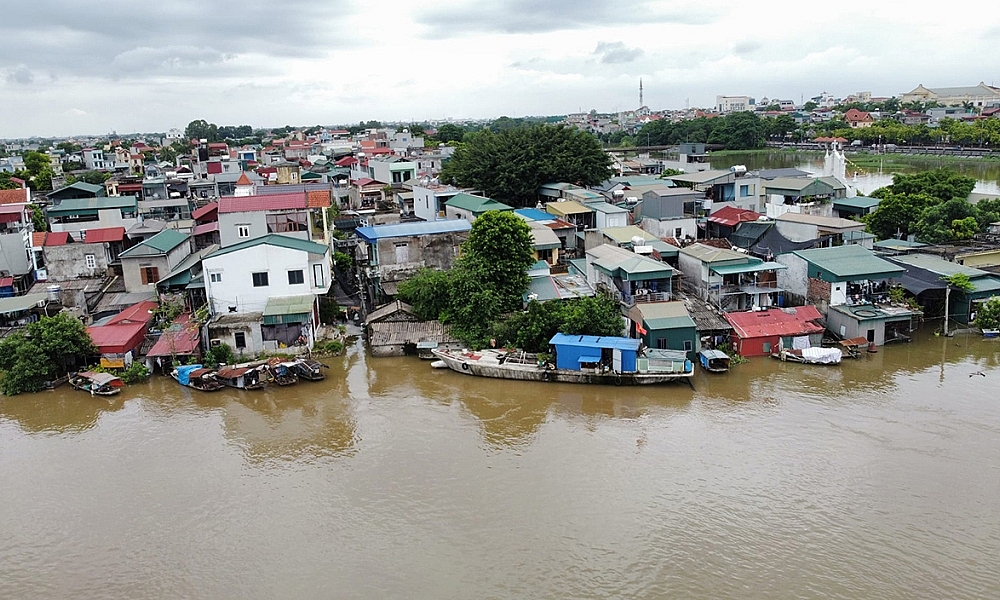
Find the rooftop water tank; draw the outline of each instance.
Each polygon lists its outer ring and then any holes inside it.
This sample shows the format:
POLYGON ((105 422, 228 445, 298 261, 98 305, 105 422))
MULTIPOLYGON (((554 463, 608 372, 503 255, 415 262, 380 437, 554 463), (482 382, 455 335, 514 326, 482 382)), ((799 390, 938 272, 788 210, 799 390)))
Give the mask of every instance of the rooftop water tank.
POLYGON ((49 301, 54 302, 60 302, 61 286, 53 284, 46 287, 47 296, 49 301))

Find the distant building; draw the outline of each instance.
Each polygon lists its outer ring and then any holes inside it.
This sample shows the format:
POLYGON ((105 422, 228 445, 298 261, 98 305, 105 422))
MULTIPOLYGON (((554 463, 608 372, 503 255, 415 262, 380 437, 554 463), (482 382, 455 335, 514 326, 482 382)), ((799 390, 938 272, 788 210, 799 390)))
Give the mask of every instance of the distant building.
POLYGON ((911 91, 902 95, 900 99, 901 103, 918 102, 935 102, 945 105, 961 105, 965 103, 969 103, 977 107, 982 107, 993 103, 1000 102, 1000 88, 986 85, 983 81, 976 86, 931 88, 926 88, 921 84, 911 91))
POLYGON ((725 113, 751 111, 755 109, 755 99, 748 96, 726 96, 720 95, 716 97, 716 108, 718 112, 725 113))

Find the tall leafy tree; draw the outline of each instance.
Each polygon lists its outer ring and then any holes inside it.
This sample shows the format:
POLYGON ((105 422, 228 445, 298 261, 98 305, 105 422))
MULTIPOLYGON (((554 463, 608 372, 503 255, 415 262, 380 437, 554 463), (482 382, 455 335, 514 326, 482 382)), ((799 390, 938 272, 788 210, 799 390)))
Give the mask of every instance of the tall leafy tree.
POLYGON ((537 189, 543 183, 561 181, 587 186, 596 185, 611 176, 610 159, 602 149, 598 140, 588 133, 558 125, 538 124, 508 128, 495 133, 492 129, 485 129, 468 137, 463 145, 458 148, 441 173, 444 181, 479 189, 492 198, 519 205, 533 205, 537 189))
POLYGON ((82 322, 65 313, 60 313, 53 317, 44 317, 28 325, 25 330, 16 332, 0 341, 0 390, 8 396, 41 390, 45 381, 54 379, 63 374, 79 359, 96 353, 96 349, 82 322))

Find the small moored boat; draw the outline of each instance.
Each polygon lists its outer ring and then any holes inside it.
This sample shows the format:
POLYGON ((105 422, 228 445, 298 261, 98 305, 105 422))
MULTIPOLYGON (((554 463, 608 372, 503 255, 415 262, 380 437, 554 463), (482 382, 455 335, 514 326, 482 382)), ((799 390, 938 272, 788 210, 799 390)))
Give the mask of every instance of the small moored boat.
POLYGON ((841 350, 837 348, 825 348, 813 347, 802 349, 783 349, 771 356, 783 361, 809 364, 828 365, 840 364, 843 354, 841 350))
POLYGON ((267 365, 270 381, 279 386, 287 386, 297 384, 299 377, 292 369, 294 361, 283 361, 279 358, 270 358, 267 365))
POLYGON ((328 368, 327 365, 315 360, 311 359, 300 358, 293 362, 290 368, 300 379, 305 379, 311 381, 319 381, 325 379, 325 375, 322 371, 322 368, 328 368))
POLYGON ((124 386, 124 382, 118 377, 108 373, 103 373, 86 371, 73 374, 69 377, 68 382, 74 389, 91 393, 92 395, 111 396, 119 394, 124 386))
POLYGON ((216 378, 226 386, 238 389, 256 390, 265 388, 267 383, 267 374, 266 367, 261 364, 243 364, 223 367, 216 372, 216 378))
POLYGON ((984 338, 995 338, 1000 337, 1000 330, 996 329, 982 329, 982 333, 984 338))
POLYGON ((731 358, 725 353, 719 350, 711 349, 703 349, 698 354, 700 363, 703 369, 710 372, 717 373, 727 372, 730 367, 731 358))
POLYGON ((217 391, 223 388, 224 384, 217 379, 213 370, 206 368, 199 364, 193 365, 182 365, 177 367, 171 371, 171 376, 182 385, 201 391, 210 392, 217 391))

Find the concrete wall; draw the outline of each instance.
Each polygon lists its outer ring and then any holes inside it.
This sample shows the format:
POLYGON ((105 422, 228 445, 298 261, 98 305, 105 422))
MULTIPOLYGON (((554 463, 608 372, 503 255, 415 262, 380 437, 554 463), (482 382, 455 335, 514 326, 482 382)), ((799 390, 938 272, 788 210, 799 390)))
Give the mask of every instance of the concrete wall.
POLYGON ((441 204, 433 191, 419 186, 413 186, 413 200, 414 214, 422 219, 426 221, 434 221, 442 217, 439 213, 441 208, 441 204))
POLYGON ((28 273, 31 268, 23 235, 20 231, 15 233, 0 234, 0 270, 6 271, 13 275, 22 275, 28 273))
POLYGON ((682 237, 689 237, 693 239, 698 239, 698 233, 697 222, 695 218, 691 217, 661 220, 643 217, 640 223, 640 228, 659 238, 670 237, 676 237, 676 229, 681 228, 682 237))
MULTIPOLYGON (((224 248, 233 245, 268 234, 265 210, 249 212, 223 213, 219 214, 219 224, 220 246, 224 248), (239 238, 238 231, 238 225, 250 225, 250 237, 239 238)), ((309 231, 279 233, 287 236, 305 240, 311 240, 309 231)))
POLYGON ((144 285, 141 278, 140 268, 145 267, 156 267, 158 270, 158 275, 161 279, 169 273, 168 261, 166 256, 161 255, 159 256, 130 258, 126 257, 121 258, 124 280, 126 289, 129 293, 148 292, 155 291, 155 282, 144 285))
POLYGON ((461 219, 469 221, 470 223, 475 221, 476 217, 471 211, 452 206, 445 205, 446 218, 450 220, 453 219, 461 219))
POLYGON ((599 211, 595 211, 596 217, 596 228, 601 229, 613 227, 624 227, 629 225, 628 213, 624 212, 620 213, 604 213, 599 211))
POLYGON ((49 281, 61 281, 86 277, 102 276, 106 272, 108 267, 106 250, 103 243, 85 244, 76 243, 59 246, 50 246, 42 248, 49 281), (97 266, 93 269, 87 268, 86 255, 93 255, 97 266))
POLYGON ((230 347, 237 356, 252 356, 257 355, 264 351, 263 342, 260 323, 241 323, 237 324, 209 324, 208 329, 210 339, 218 339, 230 347), (236 345, 235 332, 243 332, 246 344, 246 349, 238 349, 236 345))
POLYGON ((778 287, 785 290, 786 306, 801 305, 806 303, 806 299, 809 294, 808 283, 808 263, 796 255, 789 253, 776 256, 775 261, 786 266, 786 269, 777 271, 777 277, 778 287))
POLYGON ((468 238, 468 232, 456 232, 450 233, 382 239, 377 241, 377 264, 384 268, 396 265, 417 267, 421 266, 443 270, 447 270, 451 268, 459 253, 459 247, 468 238), (406 245, 406 261, 397 261, 397 245, 406 245))
POLYGON ((121 209, 113 208, 98 211, 99 220, 95 221, 86 221, 67 223, 50 223, 50 229, 54 232, 67 232, 75 233, 83 230, 116 227, 125 227, 127 230, 138 222, 138 217, 123 218, 121 209))
POLYGON ((324 294, 329 292, 331 273, 329 248, 323 257, 316 257, 302 251, 260 244, 243 250, 205 259, 203 263, 207 295, 216 314, 229 313, 229 306, 236 306, 238 313, 263 312, 270 297, 277 297, 324 294), (252 272, 268 272, 268 286, 254 287, 252 272), (288 274, 289 270, 302 270, 305 281, 301 284, 288 284, 288 274), (323 275, 323 287, 313 286, 313 265, 319 265, 323 275), (221 275, 221 281, 212 282, 212 274, 221 275))
POLYGON ((880 319, 860 321, 835 310, 830 310, 827 316, 827 329, 844 338, 868 337, 869 330, 874 330, 874 341, 878 347, 884 345, 885 339, 885 319, 880 319))

